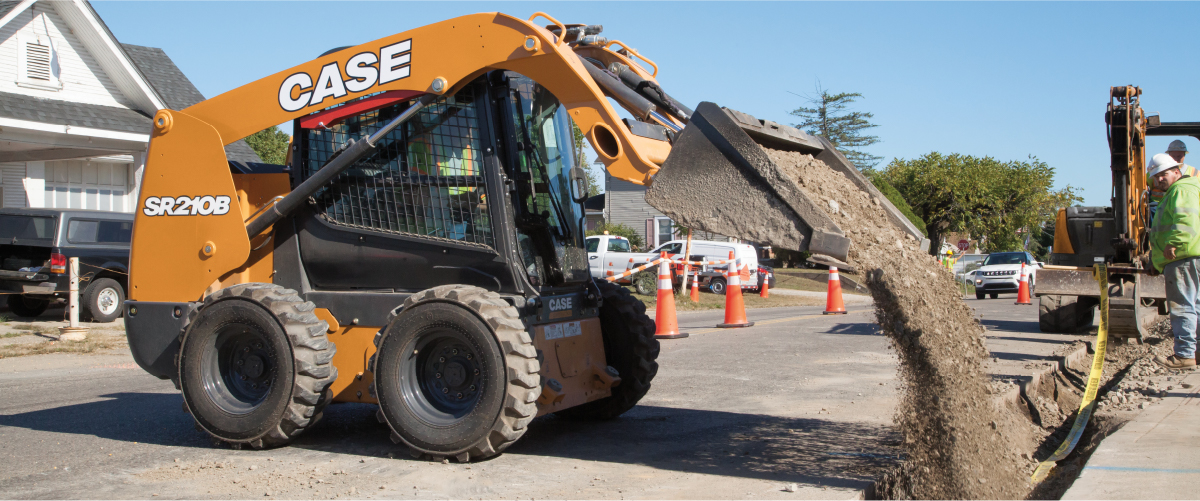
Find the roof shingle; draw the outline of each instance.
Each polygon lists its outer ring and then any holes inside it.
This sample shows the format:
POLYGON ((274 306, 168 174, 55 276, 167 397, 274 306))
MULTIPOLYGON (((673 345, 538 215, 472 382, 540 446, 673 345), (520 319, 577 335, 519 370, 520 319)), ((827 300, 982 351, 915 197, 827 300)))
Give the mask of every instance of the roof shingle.
POLYGON ((39 98, 18 94, 0 92, 0 116, 14 119, 61 125, 66 125, 132 133, 150 134, 151 118, 130 108, 114 107, 39 98))

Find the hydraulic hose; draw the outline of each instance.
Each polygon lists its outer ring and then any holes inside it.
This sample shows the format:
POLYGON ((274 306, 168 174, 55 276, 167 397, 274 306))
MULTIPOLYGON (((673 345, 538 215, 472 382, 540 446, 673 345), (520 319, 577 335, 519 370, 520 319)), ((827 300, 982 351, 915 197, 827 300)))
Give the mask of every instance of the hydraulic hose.
POLYGON ((639 119, 646 120, 656 109, 655 105, 650 101, 625 85, 616 77, 599 67, 589 62, 585 62, 585 66, 594 81, 610 95, 624 106, 639 119))
POLYGON ((612 63, 608 69, 619 78, 622 83, 650 101, 663 111, 685 124, 689 121, 693 111, 670 96, 655 82, 643 78, 624 64, 618 63, 612 63))

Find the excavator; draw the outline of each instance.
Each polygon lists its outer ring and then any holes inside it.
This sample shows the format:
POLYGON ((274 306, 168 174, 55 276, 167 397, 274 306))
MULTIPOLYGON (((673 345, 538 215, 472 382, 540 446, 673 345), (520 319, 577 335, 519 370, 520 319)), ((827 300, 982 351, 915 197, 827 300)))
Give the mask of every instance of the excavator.
POLYGON ((1092 269, 1095 262, 1105 262, 1109 273, 1107 280, 1109 299, 1109 335, 1121 340, 1141 341, 1168 310, 1164 276, 1152 276, 1141 258, 1149 253, 1150 204, 1146 175, 1146 138, 1150 136, 1200 137, 1200 122, 1162 122, 1159 115, 1149 115, 1140 107, 1141 87, 1131 86, 1111 86, 1105 115, 1110 153, 1113 191, 1111 206, 1061 208, 1057 213, 1050 265, 1039 271, 1035 293, 1039 298, 1039 326, 1044 333, 1078 333, 1091 327, 1100 295, 1092 269))
POLYGON ((656 62, 622 42, 605 38, 599 25, 565 24, 540 11, 527 19, 492 12, 462 16, 321 55, 182 110, 156 112, 136 210, 125 318, 132 355, 145 372, 175 382, 198 429, 235 448, 283 446, 319 420, 328 404, 343 402, 378 404, 377 418, 414 456, 469 461, 496 455, 520 438, 533 418, 551 413, 570 419, 612 419, 631 409, 646 394, 658 369, 659 344, 643 304, 618 285, 591 279, 584 245, 582 201, 588 196, 583 167, 574 163, 573 125, 578 127, 611 176, 648 187, 647 200, 681 224, 783 248, 811 252, 815 261, 848 268, 850 238, 768 158, 763 147, 804 152, 840 171, 883 204, 895 225, 921 241, 923 236, 827 140, 706 101, 691 109, 668 94, 656 62), (294 129, 286 166, 228 161, 222 146, 282 122, 294 129), (738 204, 720 204, 712 189, 739 195, 738 204))

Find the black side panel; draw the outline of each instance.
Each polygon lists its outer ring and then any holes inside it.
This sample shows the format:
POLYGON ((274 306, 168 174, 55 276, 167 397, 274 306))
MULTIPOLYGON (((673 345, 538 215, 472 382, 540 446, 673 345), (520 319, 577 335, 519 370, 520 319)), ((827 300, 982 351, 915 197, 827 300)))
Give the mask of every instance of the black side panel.
POLYGON ((1051 257, 1051 264, 1069 266, 1092 266, 1094 257, 1104 256, 1111 263, 1117 256, 1112 244, 1112 239, 1117 236, 1117 229, 1114 219, 1114 214, 1106 207, 1069 207, 1067 211, 1067 225, 1068 235, 1075 252, 1074 254, 1053 253, 1051 257))
POLYGON ((427 239, 361 229, 329 223, 305 208, 296 215, 300 255, 313 290, 354 290, 414 292, 445 284, 473 285, 492 291, 515 292, 505 260, 490 248, 444 240, 427 239))
POLYGON ((402 303, 410 294, 402 293, 342 292, 310 292, 304 295, 305 299, 312 302, 319 308, 328 309, 340 325, 385 326, 388 314, 402 303))
POLYGON ((179 340, 184 321, 197 303, 142 302, 129 300, 125 302, 125 327, 131 352, 137 364, 150 374, 162 379, 169 379, 177 375, 176 357, 180 347, 179 340), (180 315, 174 314, 177 307, 180 315))
POLYGON ((310 288, 305 275, 303 263, 300 261, 299 240, 296 234, 294 218, 290 217, 280 221, 275 225, 273 261, 274 272, 273 283, 302 293, 308 292, 310 288))

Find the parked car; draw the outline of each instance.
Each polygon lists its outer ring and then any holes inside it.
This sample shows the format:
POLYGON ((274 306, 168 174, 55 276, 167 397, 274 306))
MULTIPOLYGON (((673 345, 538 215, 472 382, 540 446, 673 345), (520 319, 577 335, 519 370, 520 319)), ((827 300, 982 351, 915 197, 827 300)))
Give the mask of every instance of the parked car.
POLYGON ((133 214, 103 211, 52 209, 10 209, 0 209, 0 272, 0 291, 8 293, 7 304, 15 315, 34 318, 44 312, 51 303, 65 301, 69 294, 68 259, 74 257, 79 258, 81 317, 101 322, 110 322, 121 316, 125 297, 133 219, 133 214))
POLYGON ((993 299, 997 298, 999 293, 1015 293, 1019 291, 1020 271, 1023 264, 1028 274, 1029 288, 1031 295, 1036 285, 1036 271, 1044 264, 1038 261, 1028 252, 1020 251, 1016 252, 1001 252, 989 254, 984 260, 981 267, 975 270, 976 299, 983 299, 987 294, 993 299))

